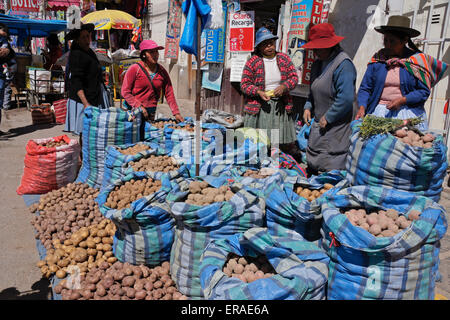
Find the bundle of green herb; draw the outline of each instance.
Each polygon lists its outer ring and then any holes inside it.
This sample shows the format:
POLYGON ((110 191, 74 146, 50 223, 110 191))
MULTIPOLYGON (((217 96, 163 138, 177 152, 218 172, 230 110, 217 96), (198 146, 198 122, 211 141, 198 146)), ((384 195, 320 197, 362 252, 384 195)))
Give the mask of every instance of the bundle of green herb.
POLYGON ((402 119, 387 118, 379 117, 371 115, 364 116, 364 118, 362 123, 360 127, 360 136, 362 139, 366 139, 374 135, 380 134, 391 133, 397 129, 401 127, 407 127, 412 130, 418 130, 414 127, 424 121, 420 117, 402 120, 402 119))

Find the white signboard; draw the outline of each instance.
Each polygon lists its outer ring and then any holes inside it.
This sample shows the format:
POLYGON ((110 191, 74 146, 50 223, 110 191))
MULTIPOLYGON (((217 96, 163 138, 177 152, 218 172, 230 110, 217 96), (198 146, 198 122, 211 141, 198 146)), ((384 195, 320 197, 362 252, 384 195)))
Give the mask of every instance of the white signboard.
POLYGON ((241 82, 242 74, 245 64, 250 56, 251 56, 251 53, 245 52, 231 52, 230 69, 230 81, 233 82, 241 82))

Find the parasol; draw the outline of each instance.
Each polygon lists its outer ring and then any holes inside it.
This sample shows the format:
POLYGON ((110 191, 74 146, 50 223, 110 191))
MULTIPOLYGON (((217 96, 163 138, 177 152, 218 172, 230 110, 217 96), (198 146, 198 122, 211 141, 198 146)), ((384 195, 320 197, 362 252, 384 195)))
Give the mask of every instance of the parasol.
POLYGON ((141 20, 123 11, 117 10, 110 10, 106 9, 92 12, 84 16, 80 21, 84 24, 91 23, 95 25, 95 30, 105 30, 116 29, 131 30, 141 25, 141 20))

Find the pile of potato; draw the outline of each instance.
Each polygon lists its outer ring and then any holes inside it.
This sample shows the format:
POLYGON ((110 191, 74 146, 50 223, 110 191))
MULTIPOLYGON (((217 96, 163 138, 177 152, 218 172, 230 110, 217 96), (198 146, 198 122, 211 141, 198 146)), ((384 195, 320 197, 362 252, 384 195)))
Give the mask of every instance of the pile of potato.
POLYGON ((423 135, 418 133, 413 130, 409 130, 405 127, 403 128, 397 129, 394 134, 394 136, 395 136, 405 143, 412 146, 425 148, 429 148, 433 147, 433 142, 435 138, 431 133, 428 133, 423 135))
POLYGON ((132 179, 126 182, 122 186, 117 186, 110 193, 105 204, 108 207, 112 209, 116 209, 120 210, 129 207, 132 202, 139 199, 154 193, 160 189, 162 184, 160 180, 154 180, 151 178, 145 178, 141 179, 132 179))
POLYGON ((156 120, 156 121, 151 122, 152 126, 153 126, 159 129, 164 129, 164 126, 167 124, 171 124, 175 125, 178 123, 174 120, 159 120, 161 121, 156 120))
POLYGON ((151 150, 149 149, 151 148, 147 145, 141 143, 124 149, 118 148, 118 151, 125 155, 135 155, 143 151, 151 150))
POLYGON ((329 183, 325 183, 323 188, 319 189, 310 189, 299 186, 294 187, 296 193, 300 196, 306 199, 310 202, 315 200, 320 197, 326 192, 334 187, 333 185, 329 183))
POLYGON ((103 217, 95 200, 99 193, 99 189, 94 189, 83 183, 68 183, 70 184, 41 196, 40 201, 29 208, 31 212, 39 211, 39 215, 33 215, 31 222, 36 231, 35 237, 40 240, 46 249, 52 248, 52 240, 58 239, 63 242, 71 237, 73 233, 84 227, 99 223, 104 217, 103 217))
POLYGON ((179 169, 179 165, 178 165, 176 160, 172 157, 164 155, 162 156, 150 155, 149 157, 140 159, 140 160, 135 162, 131 161, 127 164, 135 171, 140 171, 161 172, 165 172, 165 173, 179 169))
POLYGON ((170 275, 170 266, 168 261, 164 262, 159 266, 152 268, 143 265, 135 266, 126 262, 124 263, 117 261, 111 266, 104 264, 92 269, 84 276, 80 277, 79 287, 72 285, 65 279, 60 282, 54 289, 56 294, 61 294, 63 300, 187 300, 186 296, 181 294, 177 289, 170 275))
POLYGON ((50 148, 64 146, 69 145, 63 140, 57 142, 52 140, 48 142, 45 142, 38 144, 40 146, 50 148))
POLYGON ((187 199, 184 203, 201 206, 209 205, 215 202, 219 202, 228 201, 235 195, 228 186, 222 186, 218 188, 210 187, 208 183, 204 181, 192 181, 189 185, 189 193, 187 199))
MULTIPOLYGON (((195 132, 195 126, 192 124, 186 124, 185 126, 175 125, 167 127, 170 128, 177 130, 184 130, 190 132, 195 132)), ((201 129, 201 132, 205 132, 206 131, 205 129, 201 129)))
POLYGON ((262 278, 269 278, 277 273, 267 259, 266 255, 261 255, 257 257, 245 257, 239 256, 233 253, 230 253, 227 260, 224 265, 222 270, 227 276, 232 277, 238 278, 244 282, 249 283, 262 278))
POLYGON ((380 210, 369 213, 364 209, 351 209, 346 211, 342 210, 342 213, 346 215, 352 225, 360 227, 377 237, 391 237, 402 231, 410 226, 412 222, 419 219, 421 212, 415 210, 411 210, 407 217, 401 214, 394 209, 380 210))
POLYGON ((52 241, 54 248, 48 250, 45 259, 38 262, 37 265, 40 269, 44 277, 49 277, 54 274, 59 278, 64 278, 69 272, 69 268, 75 266, 79 268, 80 274, 84 274, 93 268, 102 265, 110 265, 117 261, 117 258, 113 256, 112 248, 113 240, 113 236, 116 230, 114 223, 108 219, 103 219, 99 224, 81 228, 80 230, 76 232, 68 239, 62 242, 58 238, 52 241))
POLYGON ((250 169, 246 170, 244 174, 242 175, 245 177, 249 177, 257 179, 262 179, 266 178, 274 173, 273 169, 267 168, 262 168, 259 170, 254 170, 250 169))

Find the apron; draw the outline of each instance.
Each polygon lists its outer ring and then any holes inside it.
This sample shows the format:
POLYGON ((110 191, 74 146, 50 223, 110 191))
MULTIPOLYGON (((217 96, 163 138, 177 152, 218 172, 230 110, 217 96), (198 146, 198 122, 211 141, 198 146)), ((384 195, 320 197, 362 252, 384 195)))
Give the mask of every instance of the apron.
POLYGON ((314 100, 314 117, 317 121, 312 124, 306 152, 306 156, 308 167, 314 171, 318 171, 345 170, 346 159, 350 144, 350 139, 351 131, 350 124, 356 113, 357 105, 356 100, 353 105, 353 112, 335 123, 329 124, 323 129, 320 128, 319 121, 323 115, 325 115, 333 103, 335 98, 335 92, 332 79, 334 71, 345 59, 350 59, 346 53, 342 51, 329 63, 324 72, 320 75, 320 65, 316 63, 311 72, 311 90, 314 100))

